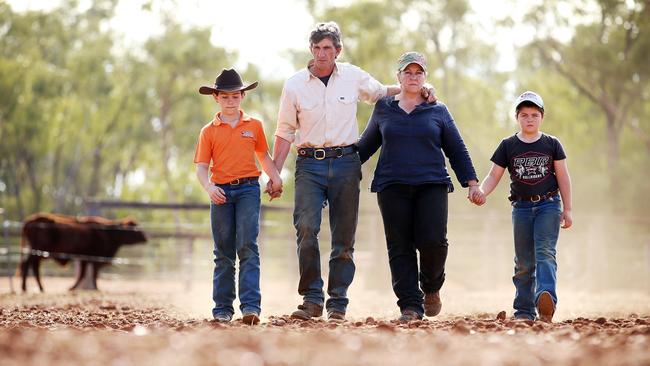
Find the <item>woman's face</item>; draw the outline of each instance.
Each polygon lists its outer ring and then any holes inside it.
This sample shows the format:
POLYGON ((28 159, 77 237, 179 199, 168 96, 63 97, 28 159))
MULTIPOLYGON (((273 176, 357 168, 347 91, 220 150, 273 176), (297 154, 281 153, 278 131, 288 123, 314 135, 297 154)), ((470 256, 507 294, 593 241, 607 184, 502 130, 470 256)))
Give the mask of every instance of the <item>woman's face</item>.
POLYGON ((407 66, 403 71, 398 72, 398 80, 403 92, 414 93, 419 93, 423 86, 426 80, 426 73, 420 65, 413 63, 407 66))

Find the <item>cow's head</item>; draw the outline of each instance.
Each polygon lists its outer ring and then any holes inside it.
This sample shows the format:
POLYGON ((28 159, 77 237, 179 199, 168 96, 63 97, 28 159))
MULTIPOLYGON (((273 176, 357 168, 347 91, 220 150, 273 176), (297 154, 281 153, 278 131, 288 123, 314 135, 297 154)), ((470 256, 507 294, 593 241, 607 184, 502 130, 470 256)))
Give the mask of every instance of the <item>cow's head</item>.
POLYGON ((133 219, 127 218, 120 221, 119 227, 120 231, 120 240, 119 240, 121 244, 135 244, 144 242, 148 241, 145 235, 137 226, 137 222, 133 219))

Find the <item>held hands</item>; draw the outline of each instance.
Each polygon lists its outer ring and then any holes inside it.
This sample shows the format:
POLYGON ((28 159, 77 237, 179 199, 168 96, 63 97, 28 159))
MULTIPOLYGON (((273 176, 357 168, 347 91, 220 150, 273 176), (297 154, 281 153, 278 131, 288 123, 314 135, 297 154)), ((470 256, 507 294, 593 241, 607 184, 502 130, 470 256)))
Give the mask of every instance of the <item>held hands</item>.
POLYGON ((470 185, 468 191, 468 195, 467 197, 469 201, 479 206, 483 205, 486 201, 487 200, 485 195, 483 191, 480 189, 479 185, 470 185))
POLYGON ((267 193, 269 196, 269 201, 271 201, 276 198, 279 198, 282 194, 283 189, 282 188, 282 180, 280 179, 274 180, 270 179, 267 183, 267 186, 263 193, 267 193))

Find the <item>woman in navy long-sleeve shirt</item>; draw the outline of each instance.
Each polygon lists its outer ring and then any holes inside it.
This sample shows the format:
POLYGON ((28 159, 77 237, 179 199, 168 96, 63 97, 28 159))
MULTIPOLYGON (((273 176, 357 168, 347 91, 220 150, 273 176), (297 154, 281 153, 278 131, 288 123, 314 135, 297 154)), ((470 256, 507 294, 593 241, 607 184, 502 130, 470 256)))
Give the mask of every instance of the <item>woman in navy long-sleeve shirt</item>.
POLYGON ((439 293, 444 281, 448 242, 446 237, 448 209, 448 193, 454 190, 445 162, 446 155, 461 185, 469 188, 468 197, 473 200, 479 194, 477 177, 468 152, 451 115, 444 103, 427 104, 420 92, 426 80, 426 61, 423 55, 416 52, 408 52, 399 57, 397 77, 402 90, 398 95, 384 98, 377 102, 367 127, 360 138, 358 146, 362 163, 366 161, 381 147, 381 151, 370 190, 376 192, 386 235, 393 289, 397 297, 402 321, 421 319, 423 315, 434 316, 440 312, 441 302, 439 293), (419 272, 416 249, 420 254, 419 272))

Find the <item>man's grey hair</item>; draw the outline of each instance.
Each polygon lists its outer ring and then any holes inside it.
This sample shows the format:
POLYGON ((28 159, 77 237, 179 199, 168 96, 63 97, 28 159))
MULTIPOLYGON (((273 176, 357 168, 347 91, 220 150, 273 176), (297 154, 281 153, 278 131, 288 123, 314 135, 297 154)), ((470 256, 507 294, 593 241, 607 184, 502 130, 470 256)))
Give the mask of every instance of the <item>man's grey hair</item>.
POLYGON ((318 23, 313 31, 311 32, 309 40, 310 42, 310 46, 319 42, 326 38, 331 39, 333 44, 335 48, 339 49, 342 47, 341 34, 339 27, 337 23, 332 21, 326 22, 318 23))

